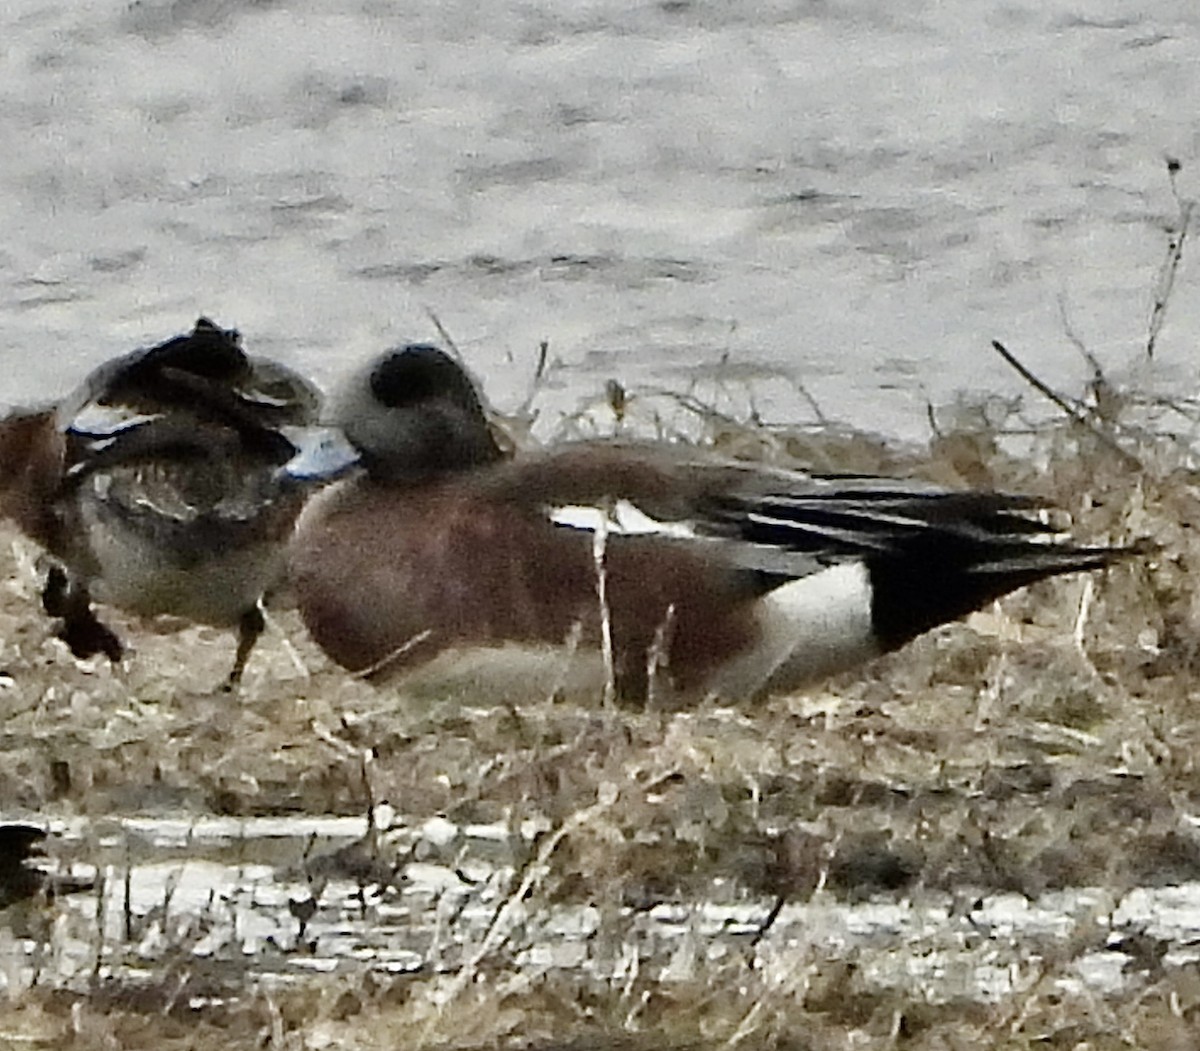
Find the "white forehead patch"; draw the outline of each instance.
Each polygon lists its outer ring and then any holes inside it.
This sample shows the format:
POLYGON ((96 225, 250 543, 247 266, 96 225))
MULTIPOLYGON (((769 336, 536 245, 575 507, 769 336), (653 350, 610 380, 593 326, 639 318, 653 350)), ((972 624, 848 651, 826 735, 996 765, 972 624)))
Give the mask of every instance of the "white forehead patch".
POLYGON ((603 531, 611 535, 655 535, 679 539, 696 539, 697 533, 689 521, 664 521, 652 518, 627 500, 618 500, 609 507, 590 505, 565 505, 551 508, 547 517, 555 524, 595 533, 603 531))

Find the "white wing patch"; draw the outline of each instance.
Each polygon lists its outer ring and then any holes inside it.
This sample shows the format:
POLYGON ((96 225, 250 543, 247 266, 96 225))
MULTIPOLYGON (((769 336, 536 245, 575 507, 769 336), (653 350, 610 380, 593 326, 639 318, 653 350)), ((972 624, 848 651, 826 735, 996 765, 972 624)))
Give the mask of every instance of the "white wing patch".
POLYGON ((551 508, 547 517, 555 524, 595 533, 603 532, 609 535, 656 535, 676 539, 700 539, 692 523, 685 520, 665 521, 654 519, 627 500, 618 500, 608 508, 594 505, 565 505, 551 508))
POLYGON ((89 402, 66 423, 66 429, 82 435, 111 440, 122 433, 164 417, 165 413, 141 413, 122 405, 115 406, 89 402))
MULTIPOLYGON (((112 406, 89 402, 68 420, 60 424, 66 432, 81 440, 88 453, 94 456, 116 448, 123 437, 165 418, 165 413, 142 413, 123 405, 112 406)), ((89 461, 82 459, 68 468, 67 477, 75 477, 89 470, 89 461)))

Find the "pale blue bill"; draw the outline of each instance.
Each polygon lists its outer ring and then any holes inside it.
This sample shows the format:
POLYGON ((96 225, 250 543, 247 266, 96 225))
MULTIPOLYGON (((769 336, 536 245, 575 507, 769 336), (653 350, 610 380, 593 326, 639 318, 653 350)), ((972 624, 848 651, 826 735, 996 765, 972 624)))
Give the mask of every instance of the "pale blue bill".
POLYGON ((350 443, 340 428, 314 425, 310 426, 285 426, 280 429, 283 434, 296 448, 297 452, 281 469, 282 473, 297 481, 329 481, 344 475, 359 463, 361 457, 357 448, 350 443))

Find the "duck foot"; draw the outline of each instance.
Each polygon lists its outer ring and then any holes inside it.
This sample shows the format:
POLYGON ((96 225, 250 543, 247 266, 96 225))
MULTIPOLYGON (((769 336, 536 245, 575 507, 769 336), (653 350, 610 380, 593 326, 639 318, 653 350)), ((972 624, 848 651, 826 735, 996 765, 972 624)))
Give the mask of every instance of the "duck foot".
POLYGON ((42 594, 43 609, 51 616, 61 618, 63 623, 55 635, 67 644, 75 658, 85 659, 101 653, 113 663, 120 663, 125 650, 117 635, 97 618, 91 606, 87 588, 72 581, 63 567, 55 566, 50 569, 42 594))

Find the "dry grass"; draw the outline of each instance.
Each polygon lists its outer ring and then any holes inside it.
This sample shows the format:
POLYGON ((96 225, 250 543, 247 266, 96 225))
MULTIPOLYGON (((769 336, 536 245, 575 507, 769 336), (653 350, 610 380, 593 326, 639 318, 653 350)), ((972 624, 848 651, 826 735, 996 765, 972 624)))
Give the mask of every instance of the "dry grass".
POLYGON ((3 735, 0 790, 8 815, 108 815, 165 808, 202 814, 360 814, 371 800, 389 800, 415 823, 439 814, 457 822, 533 822, 544 831, 520 860, 507 904, 475 951, 440 972, 313 979, 301 989, 278 989, 237 976, 241 987, 181 986, 172 970, 137 985, 12 989, 0 1009, 0 1048, 616 1048, 1193 1048, 1200 1039, 1200 968, 1166 961, 1162 942, 1126 931, 1127 983, 1103 998, 1074 979, 1078 960, 1111 944, 1110 910, 1130 888, 1200 880, 1200 842, 1192 818, 1200 809, 1200 725, 1191 709, 1198 682, 1200 511, 1187 443, 1116 425, 1138 409, 1123 404, 1093 427, 1070 421, 1007 440, 995 405, 947 411, 928 449, 898 451, 864 435, 780 433, 704 418, 702 438, 729 453, 1044 494, 1064 508, 1078 537, 1095 542, 1154 541, 1154 552, 1102 576, 1046 582, 823 689, 731 710, 640 712, 535 698, 515 708, 480 697, 414 697, 367 688, 326 665, 287 613, 278 618, 307 672, 303 674, 277 633, 252 660, 240 699, 213 692, 228 666, 233 638, 200 629, 157 635, 132 625, 137 652, 124 670, 75 664, 39 614, 31 548, 6 533, 7 582, 0 596, 3 735), (587 902, 603 919, 590 951, 619 961, 642 909, 655 902, 752 901, 763 903, 880 900, 946 901, 952 911, 1000 891, 1034 897, 1065 887, 1102 887, 1095 915, 1066 938, 1040 938, 1003 957, 1017 979, 997 1000, 888 989, 868 979, 866 960, 832 952, 819 938, 784 945, 767 930, 743 952, 676 961, 670 975, 644 961, 599 974, 522 964, 515 911, 587 902))

